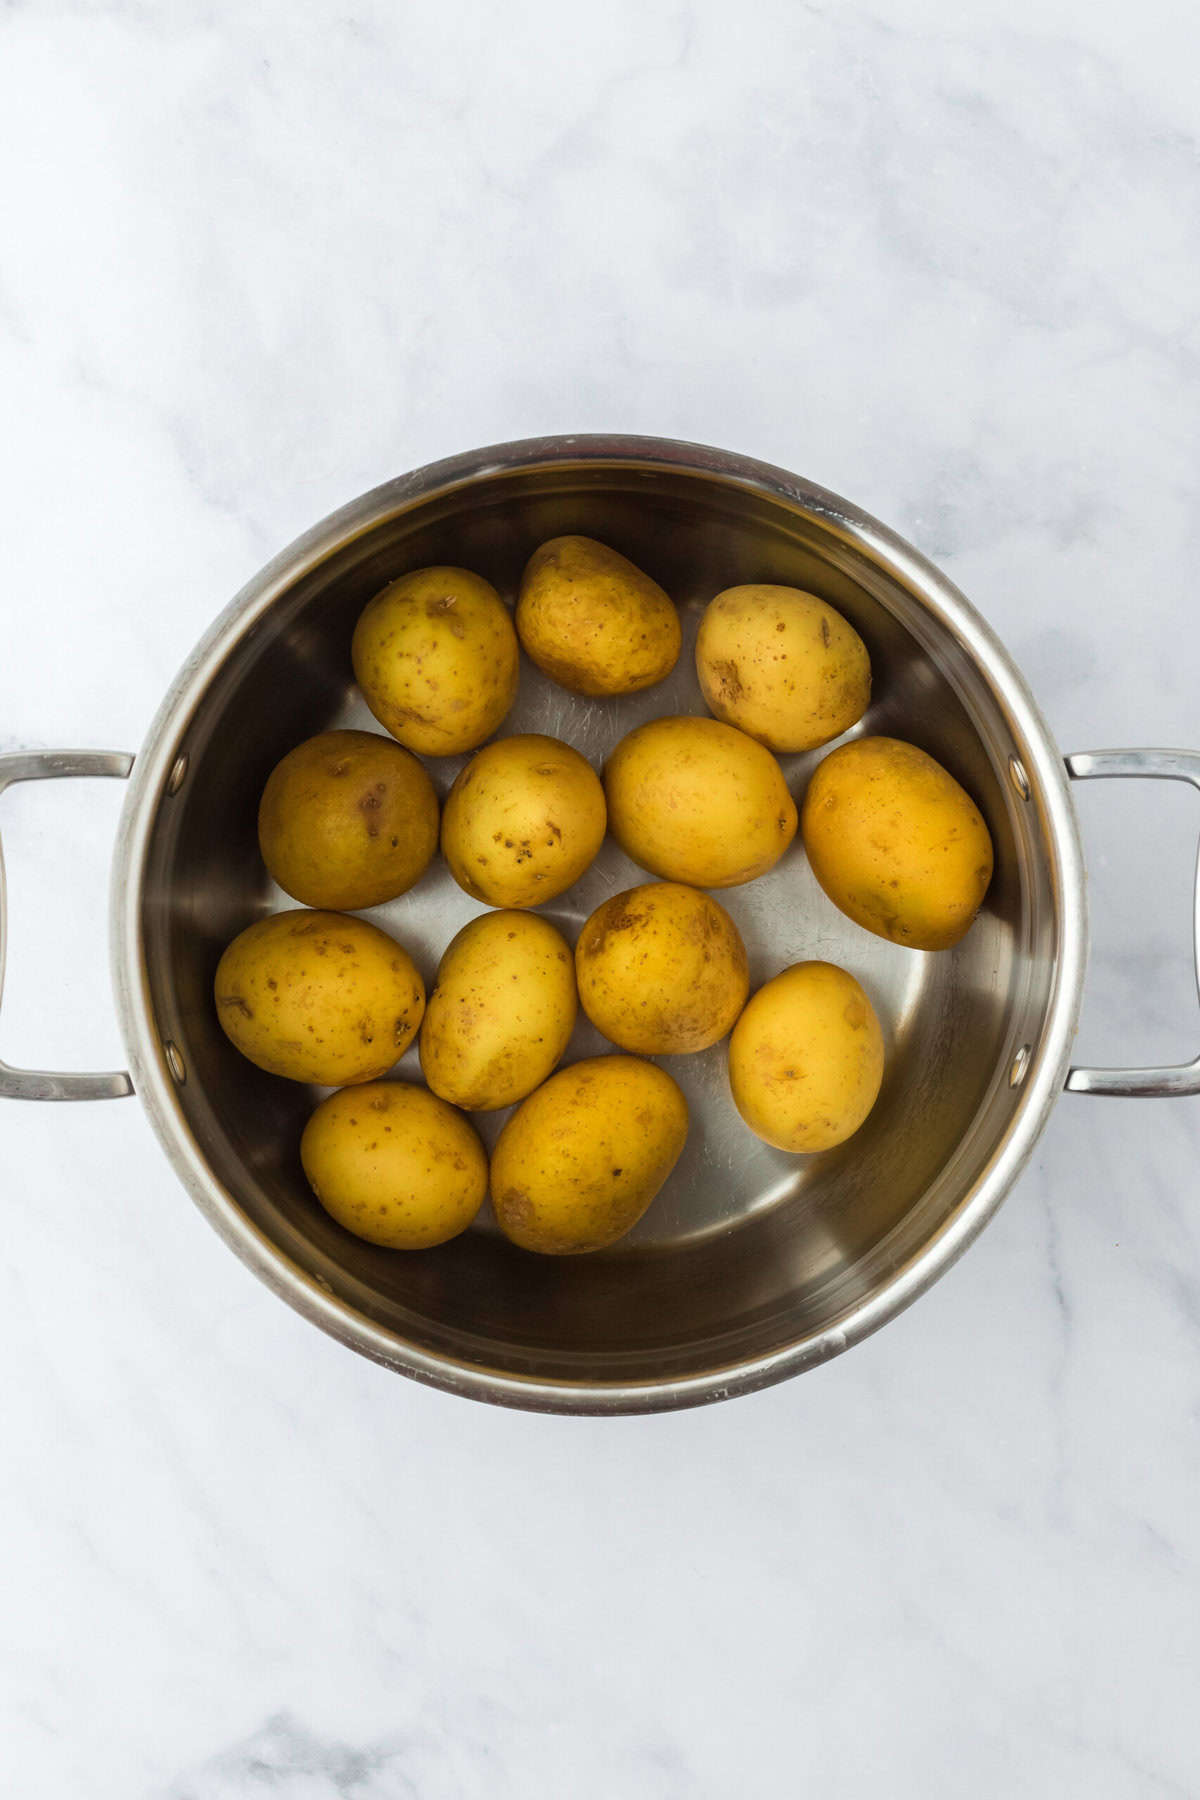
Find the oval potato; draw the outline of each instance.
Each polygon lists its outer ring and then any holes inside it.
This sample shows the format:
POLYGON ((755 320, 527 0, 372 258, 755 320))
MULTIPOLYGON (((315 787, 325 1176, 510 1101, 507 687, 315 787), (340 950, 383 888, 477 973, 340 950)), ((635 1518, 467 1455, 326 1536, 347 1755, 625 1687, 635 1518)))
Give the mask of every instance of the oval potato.
POLYGON ((707 606, 699 627, 695 656, 698 677, 707 706, 717 718, 740 729, 778 753, 808 751, 842 734, 861 719, 871 699, 871 667, 866 647, 854 627, 823 599, 797 588, 771 584, 745 584, 720 592, 707 606))
POLYGON ((750 1000, 734 1028, 729 1045, 729 1074, 734 1101, 743 1119, 758 1136, 778 1148, 792 1152, 817 1152, 837 1146, 859 1129, 876 1101, 882 1080, 884 1058, 882 1028, 866 994, 852 975, 830 963, 811 961, 793 965, 766 983, 750 1000))
POLYGON ((441 960, 420 1032, 420 1060, 427 1084, 436 1095, 470 1111, 496 1110, 521 1100, 549 1076, 565 1051, 578 1013, 572 951, 551 922, 523 911, 501 910, 473 919, 452 939, 441 960))
POLYGON ((568 689, 591 697, 638 692, 662 680, 674 667, 682 644, 678 612, 664 589, 620 553, 589 537, 568 535, 550 540, 533 553, 525 568, 515 612, 516 631, 527 654, 544 673, 568 689))
POLYGON ((729 725, 704 717, 672 716, 650 721, 627 734, 611 753, 604 774, 610 830, 630 859, 661 878, 709 889, 748 883, 773 866, 789 847, 797 827, 797 812, 776 759, 764 746, 729 725))
POLYGON ((419 1086, 401 1082, 377 1082, 332 1094, 315 1110, 302 1135, 300 1150, 302 1166, 318 1201, 340 1225, 366 1241, 392 1249, 417 1250, 439 1245, 460 1234, 472 1222, 487 1192, 487 1156, 477 1133, 461 1112, 419 1086))
POLYGON ((454 878, 467 893, 491 906, 525 908, 559 895, 583 874, 599 850, 606 830, 606 808, 602 783, 584 757, 565 743, 538 733, 503 738, 479 751, 459 773, 446 800, 442 825, 442 850, 454 878))
POLYGON ((474 749, 496 731, 517 697, 519 648, 510 612, 489 582, 466 569, 438 565, 414 571, 392 582, 368 603, 357 623, 351 644, 355 676, 372 713, 400 744, 424 755, 451 755, 474 749))
POLYGON ((859 925, 896 943, 927 951, 947 949, 957 943, 970 927, 987 892, 993 869, 993 846, 984 820, 964 788, 933 758, 914 745, 887 737, 866 737, 839 747, 818 765, 803 801, 802 837, 814 874, 833 903, 859 925))
POLYGON ((642 1217, 676 1165, 687 1137, 689 1109, 673 1078, 652 1064, 627 1056, 600 1056, 560 1070, 523 1102, 504 1127, 492 1152, 491 1173, 493 1204, 502 1232, 519 1247, 547 1254, 573 1254, 604 1248, 620 1239, 642 1217))
POLYGON ((231 1043, 255 1065, 271 1074, 326 1086, 342 1086, 372 1081, 391 1067, 408 1046, 420 1025, 425 1003, 424 985, 410 957, 392 938, 364 920, 331 912, 288 910, 255 922, 236 937, 219 960, 214 987, 218 1018, 231 1043))
POLYGON ((581 1004, 592 1023, 620 1048, 645 1055, 698 1052, 714 1044, 731 1029, 748 995, 749 979, 745 947, 733 921, 716 900, 694 888, 674 883, 649 883, 610 897, 586 921, 576 944, 576 970, 581 1004))
POLYGON ((437 848, 439 817, 437 797, 427 772, 412 754, 381 733, 335 729, 306 740, 287 754, 274 769, 264 788, 258 815, 259 845, 269 873, 284 891, 307 906, 338 911, 360 911, 391 900, 410 889, 425 872, 437 848))

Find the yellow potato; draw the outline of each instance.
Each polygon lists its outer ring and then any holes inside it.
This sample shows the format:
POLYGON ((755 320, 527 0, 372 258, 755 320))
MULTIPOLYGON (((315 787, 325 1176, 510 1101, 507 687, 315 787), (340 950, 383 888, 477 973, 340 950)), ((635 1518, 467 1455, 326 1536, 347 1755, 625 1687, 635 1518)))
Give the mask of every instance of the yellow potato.
POLYGON ((371 712, 400 743, 423 755, 453 755, 475 748, 496 731, 513 704, 517 693, 519 650, 511 615, 492 585, 476 574, 456 567, 434 566, 410 573, 393 582, 367 604, 355 628, 351 649, 355 676, 371 712))
POLYGON ((491 1165, 492 1198, 497 1219, 505 1235, 520 1247, 548 1254, 571 1254, 605 1248, 637 1224, 667 1179, 684 1148, 688 1126, 687 1104, 674 1079, 653 1064, 628 1056, 601 1056, 561 1069, 524 1101, 506 1124, 495 1145, 491 1165))
POLYGON ((860 1128, 878 1096, 883 1070, 883 1039, 879 1021, 862 987, 849 973, 829 963, 812 961, 795 964, 766 983, 749 1001, 734 1028, 729 1045, 729 1069, 733 1098, 743 1119, 757 1135, 778 1148, 793 1152, 816 1152, 838 1145, 860 1128))
POLYGON ((871 696, 871 670, 867 650, 858 633, 834 608, 816 596, 790 586, 749 584, 729 588, 712 599, 703 616, 696 643, 696 669, 706 704, 718 719, 737 727, 777 752, 803 752, 832 740, 863 717, 871 696))
POLYGON ((410 957, 393 939, 365 921, 331 912, 291 910, 259 920, 237 936, 219 960, 214 987, 218 1018, 228 1038, 244 1056, 269 1073, 319 1085, 340 1086, 372 1081, 390 1068, 411 1042, 421 1022, 425 1001, 423 983, 410 957))
POLYGON ((940 764, 916 746, 887 737, 869 737, 841 746, 821 762, 810 783, 803 804, 802 837, 814 874, 833 903, 862 927, 899 944, 924 950, 941 950, 956 944, 970 927, 986 894, 993 870, 993 847, 984 819, 964 789, 940 764))
POLYGON ((563 742, 543 735, 529 734, 501 739, 479 751, 459 773, 446 800, 442 825, 442 851, 456 881, 471 896, 495 907, 530 907, 557 896, 581 876, 600 849, 606 830, 606 807, 600 780, 584 758, 563 742))
POLYGON ((418 1250, 440 1245, 464 1231, 479 1210, 487 1189, 487 1159, 483 1145, 469 1121, 452 1106, 418 1086, 402 1082, 377 1082, 341 1091, 327 1098, 314 1112, 301 1138, 300 1155, 306 1176, 320 1204, 345 1229, 374 1244, 397 1250, 418 1250))
POLYGON ((546 920, 522 911, 503 910, 476 917, 455 936, 442 958, 420 1031, 420 1059, 426 1082, 437 1096, 469 1110, 495 1110, 520 1101, 549 1076, 567 1047, 578 1011, 572 954, 562 935, 546 920))
POLYGON ((767 749, 735 728, 703 717, 677 716, 657 719, 632 730, 614 749, 604 770, 610 829, 623 850, 638 864, 662 878, 710 889, 747 883, 773 866, 788 848, 796 831, 797 813, 777 761, 767 749))
POLYGON ((531 557, 524 571, 515 616, 517 631, 525 651, 543 672, 572 691, 593 697, 640 691, 663 679, 675 665, 681 645, 681 627, 675 606, 661 587, 616 550, 585 536, 562 536, 543 544, 531 557))
POLYGON ((580 1000, 590 1021, 619 1047, 645 1055, 697 1052, 714 1044, 729 1031, 746 1000, 749 986, 747 955, 740 934, 726 911, 711 897, 691 887, 665 882, 646 884, 609 898, 586 921, 576 944, 576 966, 580 1000))
POLYGON ((393 899, 411 888, 426 870, 438 845, 438 803, 430 778, 417 759, 391 739, 370 731, 336 730, 320 734, 297 746, 276 766, 266 784, 259 807, 258 830, 261 853, 270 875, 289 895, 309 906, 339 911, 360 911, 393 899))

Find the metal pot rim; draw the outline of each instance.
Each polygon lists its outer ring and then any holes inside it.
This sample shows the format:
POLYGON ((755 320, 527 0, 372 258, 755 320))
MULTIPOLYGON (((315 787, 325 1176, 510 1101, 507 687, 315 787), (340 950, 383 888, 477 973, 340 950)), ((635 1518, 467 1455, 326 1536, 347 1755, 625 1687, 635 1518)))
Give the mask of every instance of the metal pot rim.
POLYGON ((303 1316, 349 1347, 387 1366, 448 1391, 532 1410, 578 1414, 642 1413, 692 1406, 765 1387, 826 1360, 867 1336, 905 1308, 956 1260, 991 1217, 1029 1157, 1064 1083, 1082 996, 1087 940, 1085 874, 1076 816, 1064 763, 1026 683, 999 640, 957 588, 911 545, 850 502, 785 470, 708 446, 642 436, 579 435, 514 441, 439 461, 377 487, 337 511, 285 548, 241 589, 193 651, 162 702, 133 769, 113 856, 111 947, 115 1000, 134 1084, 167 1156, 202 1212, 244 1263, 303 1316), (391 515, 486 477, 541 465, 610 464, 683 471, 802 506, 895 571, 983 669, 1009 717, 1031 783, 1043 807, 1058 918, 1059 950, 1042 1033, 1012 1116, 981 1175, 951 1220, 886 1284, 838 1323, 766 1356, 684 1379, 638 1384, 575 1384, 523 1378, 397 1344, 391 1335, 323 1287, 257 1230, 211 1171, 189 1132, 151 1010, 140 928, 141 895, 152 828, 196 704, 230 651, 292 583, 350 540, 391 515))

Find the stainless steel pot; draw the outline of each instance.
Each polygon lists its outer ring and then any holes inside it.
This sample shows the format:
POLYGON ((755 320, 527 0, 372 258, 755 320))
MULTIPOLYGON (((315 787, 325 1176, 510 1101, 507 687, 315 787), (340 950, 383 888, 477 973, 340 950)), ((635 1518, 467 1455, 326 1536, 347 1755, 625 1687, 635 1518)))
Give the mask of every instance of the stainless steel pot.
MULTIPOLYGON (((281 554, 237 596, 181 671, 138 754, 33 754, 0 758, 0 785, 58 775, 132 775, 116 847, 112 904, 114 988, 131 1074, 59 1075, 0 1068, 0 1093, 43 1100, 139 1095, 177 1173, 223 1238, 279 1295, 342 1342, 390 1367, 462 1395, 552 1412, 639 1412, 708 1402, 760 1387, 828 1359, 888 1320, 949 1266, 990 1217, 1027 1158, 1060 1091, 1144 1095, 1200 1092, 1200 1068, 1104 1071, 1068 1067, 1087 955, 1084 869, 1068 778, 1147 775, 1200 782, 1198 753, 1110 750, 1062 760, 1020 675, 989 629, 945 577, 900 538, 841 499, 783 471, 713 449, 653 439, 589 437, 522 441, 439 463, 381 487, 334 515, 281 554), (822 956, 851 968, 871 992, 891 1039, 885 1087, 868 1124, 842 1149, 797 1160, 753 1140, 731 1109, 722 1047, 670 1062, 693 1107, 686 1157, 640 1227, 612 1251, 584 1259, 538 1259, 511 1248, 485 1216, 460 1240, 420 1256, 385 1252, 346 1235, 311 1199, 296 1149, 313 1094, 255 1072, 222 1038, 210 998, 219 951, 249 920, 279 903, 256 853, 256 801, 272 764, 301 737, 336 723, 372 724, 352 686, 347 646, 359 608, 395 572, 437 561, 469 565, 511 594, 527 553, 541 540, 568 530, 614 542, 667 586, 691 628, 711 594, 737 580, 772 580, 818 589, 852 620, 870 647, 877 688, 864 729, 915 739, 951 768, 981 804, 997 847, 996 875, 984 913, 956 951, 932 956, 891 946, 848 923, 817 888, 798 845, 767 878, 721 895, 745 935, 756 982, 795 959, 822 956)), ((700 706, 687 643, 675 676, 652 692, 601 704, 573 697, 524 668, 520 703, 504 727, 567 737, 596 763, 636 721, 700 706)), ((429 979, 448 937, 477 910, 439 865, 413 893, 373 915, 412 947, 429 979)), ((602 897, 643 877, 610 843, 582 881, 545 912, 573 932, 602 897)), ((798 793, 817 756, 783 759, 798 793)), ((570 1055, 606 1047, 585 1024, 570 1055)), ((431 765, 444 792, 460 763, 431 765)))

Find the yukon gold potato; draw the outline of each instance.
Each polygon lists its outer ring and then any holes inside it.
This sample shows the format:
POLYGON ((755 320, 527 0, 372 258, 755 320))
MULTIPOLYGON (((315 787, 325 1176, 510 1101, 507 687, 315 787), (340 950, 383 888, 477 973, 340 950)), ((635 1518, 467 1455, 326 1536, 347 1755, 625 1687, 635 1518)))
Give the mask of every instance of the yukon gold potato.
POLYGON ((441 848, 456 881, 469 894, 491 906, 523 908, 539 904, 561 893, 582 875, 600 848, 606 830, 606 808, 601 782, 583 756, 563 742, 537 733, 501 739, 479 751, 457 776, 444 806, 441 848))
POLYGON ((413 755, 382 734, 353 730, 333 730, 311 738, 288 753, 274 769, 265 786, 258 813, 259 847, 270 875, 286 892, 309 907, 356 912, 392 900, 412 887, 425 871, 438 845, 438 803, 429 775, 413 755))
POLYGON ((877 1099, 883 1072, 883 1040, 879 1021, 862 987, 848 972, 826 962, 811 961, 792 966, 766 983, 749 1001, 734 1028, 729 1045, 729 1069, 733 1098, 742 1117, 757 1135, 778 1148, 794 1152, 815 1152, 835 1147, 859 1129, 877 1099))
POLYGON ((393 939, 365 921, 331 912, 291 910, 259 920, 237 936, 220 958, 214 988, 218 1018, 229 1040, 254 1064, 272 1074, 321 1085, 340 1086, 371 1081, 389 1069, 411 1042, 421 1022, 425 1003, 423 983, 410 957, 393 939))
POLYGON ((504 909, 475 918, 454 937, 442 957, 420 1032, 420 1058, 426 1081, 435 1094, 465 1109, 483 1111, 506 1107, 526 1097, 550 1075, 566 1048, 578 1013, 572 953, 564 938, 547 920, 525 912, 504 909))
POLYGON ((542 545, 530 559, 524 571, 515 616, 518 635, 527 654, 543 672, 567 688, 584 695, 599 696, 637 692, 663 679, 675 665, 682 641, 678 611, 662 588, 620 553, 586 536, 561 536, 542 545))
POLYGON ((709 896, 685 885, 664 882, 645 884, 609 898, 586 922, 576 944, 576 964, 580 1001, 590 1021, 619 1047, 645 1055, 697 1052, 711 1046, 729 1031, 745 1002, 749 984, 746 950, 737 929, 725 909, 709 896))
POLYGON ((398 1250, 420 1250, 444 1243, 464 1231, 479 1210, 487 1189, 487 1157, 476 1131, 460 1112, 423 1088, 403 1082, 376 1082, 332 1094, 316 1109, 304 1131, 300 1148, 302 1166, 318 1201, 341 1226, 371 1243, 398 1250))
POLYGON ((352 640, 353 671, 371 712, 400 743, 423 755, 453 755, 475 748, 496 731, 513 704, 517 693, 519 651, 511 614, 489 582, 463 568, 436 566, 417 570, 392 582, 369 602, 358 621, 352 640))
POLYGON ((491 1165, 492 1200, 497 1219, 505 1235, 519 1247, 548 1254, 571 1254, 600 1249, 614 1243, 637 1223, 669 1176, 684 1147, 688 1126, 687 1104, 674 1079, 653 1064, 628 1056, 600 1056, 561 1069, 524 1101, 505 1125, 493 1150, 491 1165))
POLYGON ((832 606, 816 596, 793 587, 769 584, 747 584, 726 589, 710 602, 701 620, 694 659, 704 699, 715 716, 781 753, 806 751, 832 740, 863 717, 871 696, 871 671, 867 649, 857 632, 832 606))
POLYGON ((733 886, 752 880, 773 866, 789 846, 796 831, 797 811, 775 757, 762 745, 731 726, 703 717, 673 716, 654 720, 631 731, 614 749, 604 770, 610 829, 623 850, 637 863, 661 878, 707 888, 733 886))
POLYGON ((864 928, 897 943, 923 950, 941 950, 955 945, 969 929, 985 896, 993 870, 993 846, 983 818, 965 790, 938 762, 914 745, 887 737, 860 738, 833 751, 817 768, 804 798, 802 826, 805 849, 816 877, 833 903, 864 928))

